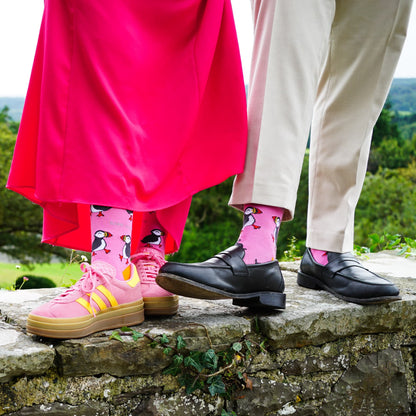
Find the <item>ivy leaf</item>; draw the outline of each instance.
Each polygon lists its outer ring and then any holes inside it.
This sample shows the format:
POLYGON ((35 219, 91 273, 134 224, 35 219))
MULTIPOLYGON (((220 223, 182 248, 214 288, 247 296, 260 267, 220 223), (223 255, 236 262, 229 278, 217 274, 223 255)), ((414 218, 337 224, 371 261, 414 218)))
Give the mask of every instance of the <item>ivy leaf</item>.
POLYGON ((241 351, 242 348, 242 344, 240 342, 236 342, 232 345, 232 349, 237 352, 241 351))
POLYGON ((132 333, 132 337, 134 341, 136 341, 140 338, 143 338, 144 336, 144 334, 140 332, 136 331, 133 331, 132 333))
POLYGON ((177 348, 178 350, 182 349, 186 347, 186 344, 182 336, 178 335, 180 336, 177 336, 177 348))
POLYGON ((199 380, 192 376, 188 374, 184 374, 179 377, 178 380, 180 384, 180 385, 185 386, 186 390, 186 393, 189 394, 193 392, 198 389, 203 389, 204 387, 204 382, 201 380, 199 380))
POLYGON ((121 342, 124 342, 120 335, 118 331, 113 331, 109 338, 110 339, 115 339, 121 342))
POLYGON ((208 368, 212 370, 216 370, 218 366, 218 357, 214 350, 212 349, 208 349, 203 355, 203 362, 206 368, 208 368))
POLYGON ((184 359, 184 363, 185 367, 193 367, 199 372, 203 371, 203 367, 200 361, 200 357, 201 353, 197 351, 193 351, 195 352, 191 352, 189 356, 184 359))
POLYGON ((177 354, 173 356, 173 363, 177 366, 181 365, 183 362, 184 358, 181 354, 177 354))
POLYGON ((217 394, 225 394, 226 392, 225 384, 223 383, 222 378, 220 375, 216 375, 218 376, 211 377, 206 381, 209 385, 208 389, 212 397, 213 396, 217 394))
POLYGON ((162 336, 161 336, 159 341, 161 345, 162 344, 167 344, 169 343, 169 339, 166 334, 162 334, 162 336))
POLYGON ((177 376, 180 372, 180 367, 179 367, 175 365, 172 365, 167 368, 163 370, 163 374, 168 375, 177 376))
POLYGON ((165 355, 169 355, 171 353, 172 349, 173 348, 168 347, 166 348, 164 348, 163 352, 165 355))
POLYGON ((133 332, 133 329, 129 327, 123 326, 121 329, 122 332, 133 332))

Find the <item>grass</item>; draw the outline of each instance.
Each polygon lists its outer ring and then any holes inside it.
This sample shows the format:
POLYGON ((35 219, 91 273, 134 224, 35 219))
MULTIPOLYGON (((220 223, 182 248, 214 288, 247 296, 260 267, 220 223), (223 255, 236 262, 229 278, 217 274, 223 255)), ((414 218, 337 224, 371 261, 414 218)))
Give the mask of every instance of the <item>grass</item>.
POLYGON ((50 278, 58 286, 67 286, 72 284, 74 280, 78 280, 81 276, 80 265, 76 263, 70 264, 66 263, 36 264, 32 270, 23 265, 19 268, 16 268, 16 264, 10 263, 0 263, 0 288, 9 289, 12 287, 17 277, 27 274, 41 276, 50 278))

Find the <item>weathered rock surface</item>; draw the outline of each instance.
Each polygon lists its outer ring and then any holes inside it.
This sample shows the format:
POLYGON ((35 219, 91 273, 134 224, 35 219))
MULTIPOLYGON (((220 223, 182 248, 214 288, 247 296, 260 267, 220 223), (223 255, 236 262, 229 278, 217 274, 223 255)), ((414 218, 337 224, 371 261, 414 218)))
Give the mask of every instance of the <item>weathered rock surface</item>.
POLYGON ((245 336, 267 338, 267 351, 255 356, 247 372, 253 386, 228 399, 201 393, 185 394, 174 377, 163 375, 161 371, 169 365, 171 359, 158 348, 150 348, 146 338, 135 341, 128 335, 122 335, 123 342, 108 339, 112 331, 101 332, 82 339, 56 341, 27 335, 25 331, 26 316, 36 306, 56 296, 64 289, 42 289, 11 292, 0 289, 0 415, 30 416, 47 414, 55 416, 126 415, 220 415, 223 409, 234 410, 238 416, 253 415, 341 416, 346 415, 415 415, 416 394, 415 367, 416 341, 416 261, 381 252, 363 261, 367 267, 387 277, 401 288, 402 300, 388 304, 366 307, 344 302, 327 293, 300 288, 296 283, 297 262, 282 264, 286 283, 287 310, 261 313, 233 306, 229 300, 211 301, 181 298, 179 314, 170 318, 150 318, 134 329, 154 335, 182 336, 190 350, 223 349, 245 336))

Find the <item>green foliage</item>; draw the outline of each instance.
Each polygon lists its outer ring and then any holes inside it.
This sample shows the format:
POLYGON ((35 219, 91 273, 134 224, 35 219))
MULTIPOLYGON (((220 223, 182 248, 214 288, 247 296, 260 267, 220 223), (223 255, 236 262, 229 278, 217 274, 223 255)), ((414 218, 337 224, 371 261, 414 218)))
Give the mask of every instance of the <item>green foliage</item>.
POLYGON ((373 234, 384 235, 394 235, 398 234, 406 236, 409 238, 415 238, 416 234, 416 223, 415 218, 416 196, 415 188, 416 180, 416 166, 412 164, 407 168, 392 170, 387 169, 380 171, 376 174, 367 174, 362 193, 356 210, 355 233, 355 242, 359 245, 368 246, 368 236, 373 234))
POLYGON ((389 93, 388 99, 392 104, 395 110, 400 111, 405 111, 413 113, 416 113, 416 78, 402 78, 400 79, 394 79, 389 93))
POLYGON ((392 106, 390 102, 387 101, 384 106, 374 127, 372 137, 372 147, 378 147, 383 140, 390 139, 401 140, 400 132, 397 124, 393 120, 395 114, 392 110, 392 106))
POLYGON ((41 276, 29 275, 20 276, 16 279, 15 286, 14 284, 15 289, 24 289, 45 288, 51 288, 56 287, 56 284, 50 279, 46 277, 41 276))
POLYGON ((293 236, 292 237, 289 241, 288 248, 284 251, 284 255, 282 259, 282 261, 292 261, 297 260, 301 258, 301 253, 299 249, 297 243, 296 238, 297 237, 293 236))
MULTIPOLYGON (((259 342, 245 336, 238 341, 231 344, 227 349, 217 352, 212 347, 211 340, 207 337, 211 347, 205 351, 189 350, 182 336, 178 335, 172 339, 164 334, 153 337, 147 333, 140 333, 124 326, 121 331, 114 331, 109 338, 123 342, 122 335, 132 335, 133 339, 146 338, 150 341, 149 345, 153 348, 162 348, 164 353, 171 357, 171 363, 162 373, 176 377, 180 385, 184 387, 187 394, 200 390, 213 396, 217 395, 229 399, 233 399, 233 393, 242 389, 252 389, 252 383, 247 374, 249 365, 258 354, 266 352, 265 347, 266 340, 259 342)), ((226 413, 222 413, 231 415, 236 413, 226 413)))
POLYGON ((17 128, 8 115, 8 110, 6 106, 0 113, 0 252, 3 252, 19 260, 21 264, 41 263, 50 261, 52 253, 63 258, 67 257, 67 251, 60 248, 40 243, 42 228, 42 209, 16 193, 5 189, 16 139, 16 134, 17 128))
MULTIPOLYGON (((368 172, 375 173, 381 168, 395 169, 405 167, 414 160, 416 159, 416 137, 404 139, 402 135, 402 127, 400 130, 397 121, 397 117, 391 109, 391 103, 386 103, 374 128, 371 148, 368 166, 368 172)), ((416 116, 416 114, 409 116, 410 117, 416 116)))
POLYGON ((356 245, 355 250, 357 254, 366 254, 372 252, 376 252, 384 250, 393 250, 397 251, 399 255, 403 255, 406 257, 416 257, 416 240, 409 237, 404 237, 399 234, 394 234, 394 235, 386 233, 380 235, 376 233, 368 235, 369 246, 362 246, 356 245))

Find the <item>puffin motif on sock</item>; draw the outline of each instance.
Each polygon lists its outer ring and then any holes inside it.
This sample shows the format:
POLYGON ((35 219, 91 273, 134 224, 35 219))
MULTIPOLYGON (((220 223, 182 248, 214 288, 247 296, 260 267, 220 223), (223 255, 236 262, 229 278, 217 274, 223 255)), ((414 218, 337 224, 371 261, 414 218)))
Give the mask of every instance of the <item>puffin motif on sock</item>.
POLYGON ((119 255, 120 259, 120 261, 126 260, 126 264, 129 264, 129 261, 131 253, 131 236, 129 235, 123 235, 119 237, 121 238, 121 240, 125 242, 125 243, 122 249, 122 254, 119 255))
POLYGON ((243 224, 243 228, 250 226, 253 226, 254 229, 259 229, 262 227, 260 226, 255 224, 256 220, 254 214, 262 214, 262 211, 258 208, 248 206, 244 211, 243 224))
POLYGON ((131 210, 126 210, 129 215, 129 220, 132 221, 133 221, 133 211, 131 210))
POLYGON ((158 229, 153 229, 150 234, 144 237, 141 241, 143 243, 148 247, 154 246, 158 246, 160 247, 162 243, 162 239, 165 234, 162 230, 158 229))
POLYGON ((244 211, 243 226, 237 241, 244 249, 245 255, 243 260, 247 264, 259 264, 276 260, 276 243, 281 222, 283 217, 284 209, 282 208, 263 205, 258 205, 251 203, 244 206, 244 211))
POLYGON ((97 215, 98 217, 102 217, 105 215, 102 213, 111 209, 111 207, 104 206, 98 205, 91 205, 90 208, 91 213, 98 213, 97 215))
POLYGON ((275 227, 273 235, 273 242, 276 242, 277 240, 278 233, 280 228, 281 220, 282 219, 278 216, 272 216, 274 223, 276 224, 275 227))
POLYGON ((97 230, 94 234, 94 239, 92 243, 92 256, 96 255, 96 252, 103 250, 106 254, 110 253, 111 250, 107 249, 107 243, 105 239, 105 238, 112 237, 112 234, 109 232, 101 230, 97 230))

